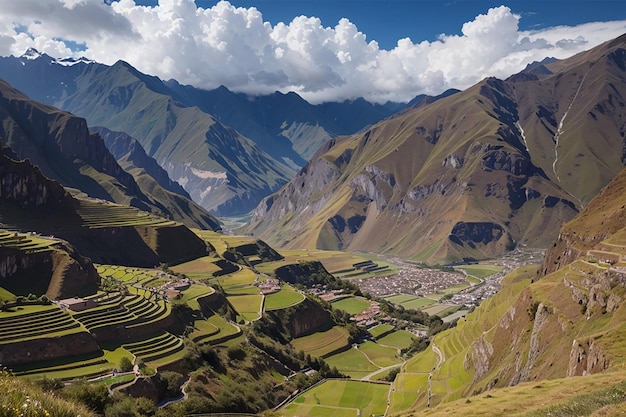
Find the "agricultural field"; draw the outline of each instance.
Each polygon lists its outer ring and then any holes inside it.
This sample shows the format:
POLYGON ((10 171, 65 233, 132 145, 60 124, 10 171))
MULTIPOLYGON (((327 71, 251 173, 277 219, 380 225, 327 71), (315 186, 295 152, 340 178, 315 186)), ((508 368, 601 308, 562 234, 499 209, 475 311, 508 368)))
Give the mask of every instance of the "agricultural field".
POLYGON ((412 341, 416 336, 412 333, 405 330, 398 330, 384 336, 377 340, 377 343, 382 346, 387 346, 395 348, 401 350, 409 347, 412 341))
POLYGON ((280 291, 265 296, 264 310, 269 311, 282 309, 296 304, 304 300, 305 296, 296 290, 292 286, 282 283, 280 291))
POLYGON ((90 228, 100 228, 130 226, 143 226, 147 225, 156 226, 167 226, 176 224, 177 223, 135 208, 109 202, 105 202, 80 199, 80 206, 77 211, 83 221, 83 226, 90 228))
POLYGON ((380 324, 368 330, 374 339, 377 339, 383 335, 387 333, 392 331, 394 328, 394 326, 389 324, 380 324))
POLYGON ((333 352, 347 346, 349 334, 346 328, 335 326, 328 330, 297 338, 292 340, 291 343, 294 347, 296 351, 300 350, 315 357, 324 357, 333 352))
POLYGON ((50 250, 52 246, 59 243, 57 239, 43 237, 35 234, 28 234, 8 231, 6 230, 0 230, 0 248, 12 248, 21 250, 30 253, 44 252, 50 250))
POLYGON ((200 284, 191 284, 189 288, 181 292, 181 297, 176 301, 180 303, 184 303, 188 305, 193 309, 200 310, 200 307, 197 300, 199 298, 208 295, 212 294, 216 291, 211 287, 200 284))
POLYGON ((377 371, 382 368, 371 362, 366 355, 365 352, 353 347, 347 350, 325 358, 326 362, 331 368, 336 367, 338 371, 352 378, 357 379, 363 378, 367 375, 377 371))
POLYGON ((125 344, 122 347, 153 368, 160 366, 182 359, 184 352, 184 343, 182 339, 167 332, 163 332, 154 337, 137 342, 125 344))
POLYGON ((171 267, 171 270, 177 273, 181 273, 193 279, 209 279, 213 277, 213 273, 222 270, 214 262, 220 259, 213 256, 206 256, 171 267))
POLYGON ((301 415, 325 417, 336 416, 340 417, 347 416, 353 417, 385 414, 387 406, 387 398, 390 386, 386 384, 344 380, 328 380, 323 383, 301 394, 290 403, 279 410, 280 414, 286 416, 296 416, 301 415))
POLYGON ((241 333, 241 329, 228 321, 218 314, 213 314, 205 320, 196 320, 194 323, 194 330, 190 336, 195 343, 209 343, 213 344, 220 341, 235 337, 241 333), (217 328, 217 332, 213 331, 217 328))
POLYGON ((253 321, 257 320, 261 317, 261 313, 263 298, 262 294, 249 294, 247 295, 228 295, 227 298, 233 307, 244 321, 253 321))
POLYGON ((219 284, 226 294, 259 294, 259 289, 253 285, 258 278, 258 274, 247 268, 241 268, 239 271, 216 278, 211 281, 219 284))
POLYGON ((426 402, 428 394, 428 373, 409 373, 401 372, 396 377, 392 386, 392 391, 390 399, 390 413, 406 410, 414 406, 418 400, 426 402))
POLYGON ((362 297, 356 297, 352 296, 354 297, 349 297, 340 299, 332 302, 333 309, 340 309, 345 311, 351 315, 355 315, 360 313, 366 310, 370 306, 370 302, 366 299, 362 297))
POLYGON ((399 364, 403 361, 397 357, 398 352, 396 348, 383 346, 377 343, 370 341, 366 341, 358 346, 358 348, 369 360, 379 367, 383 368, 386 367, 399 364))
POLYGON ((388 269, 381 270, 368 273, 356 270, 352 265, 357 263, 366 261, 370 259, 371 255, 357 255, 345 252, 317 250, 279 250, 280 254, 286 258, 282 260, 264 263, 256 266, 259 271, 270 274, 276 269, 282 266, 299 262, 314 261, 318 261, 322 263, 326 270, 338 278, 358 278, 380 276, 388 275, 397 272, 397 267, 389 263, 373 258, 372 260, 380 265, 389 265, 388 269))
POLYGON ((219 232, 204 230, 193 229, 194 233, 204 240, 209 243, 215 248, 217 253, 221 255, 230 247, 236 247, 245 244, 254 243, 257 241, 252 237, 227 235, 219 232))
POLYGON ((436 315, 440 317, 445 317, 459 310, 460 306, 456 305, 448 304, 436 304, 432 306, 422 310, 432 316, 436 315))

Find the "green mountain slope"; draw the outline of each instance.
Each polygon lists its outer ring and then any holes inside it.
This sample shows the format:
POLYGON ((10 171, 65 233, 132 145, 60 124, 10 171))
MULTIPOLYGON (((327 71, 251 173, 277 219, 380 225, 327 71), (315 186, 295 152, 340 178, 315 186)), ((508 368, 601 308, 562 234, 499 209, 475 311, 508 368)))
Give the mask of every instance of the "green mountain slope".
POLYGON ((520 244, 545 248, 554 238, 561 223, 570 219, 624 166, 617 151, 623 148, 625 127, 623 109, 619 104, 626 92, 624 57, 626 38, 622 37, 574 58, 550 64, 540 77, 532 72, 522 73, 507 80, 487 79, 466 90, 429 103, 418 105, 379 123, 362 133, 329 141, 284 189, 260 203, 247 230, 278 246, 357 250, 389 253, 429 262, 444 262, 491 257, 520 244))
POLYGON ((458 322, 457 327, 433 337, 431 349, 419 354, 405 365, 398 381, 412 378, 411 373, 427 369, 431 376, 430 396, 411 394, 419 409, 425 407, 430 398, 431 406, 440 404, 441 413, 450 408, 448 402, 467 397, 464 415, 478 415, 485 410, 484 398, 499 398, 498 407, 492 411, 493 415, 510 415, 514 411, 518 416, 531 409, 544 410, 533 415, 547 415, 548 411, 562 409, 562 415, 587 415, 607 404, 612 404, 610 387, 622 380, 626 345, 624 341, 626 312, 623 301, 626 294, 626 226, 623 207, 626 200, 622 192, 626 184, 626 171, 622 170, 590 203, 588 207, 562 228, 560 237, 546 255, 543 267, 526 267, 509 274, 502 283, 502 290, 458 322), (577 407, 590 407, 588 412, 581 414, 568 414, 568 407, 577 407), (515 402, 519 396, 536 397, 538 401, 515 402), (515 390, 493 390, 533 381, 515 390), (589 386, 587 391, 574 390, 575 386, 589 386), (476 397, 480 405, 471 409, 476 397), (432 354, 437 349, 441 356, 432 354))
POLYGON ((204 229, 217 230, 221 228, 219 221, 205 211, 202 207, 195 203, 184 189, 177 183, 171 180, 164 169, 153 159, 146 155, 145 151, 135 139, 122 132, 114 132, 102 127, 93 128, 98 132, 113 155, 124 170, 131 174, 140 188, 162 212, 170 214, 172 218, 182 222, 191 227, 198 227, 204 229))

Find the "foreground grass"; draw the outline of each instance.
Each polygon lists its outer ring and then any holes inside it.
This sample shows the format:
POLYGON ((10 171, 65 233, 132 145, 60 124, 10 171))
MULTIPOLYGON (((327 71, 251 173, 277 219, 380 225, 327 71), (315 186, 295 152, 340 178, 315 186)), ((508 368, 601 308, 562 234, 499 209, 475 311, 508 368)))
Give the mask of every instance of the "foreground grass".
POLYGON ((405 415, 441 417, 450 415, 469 416, 511 416, 534 417, 544 416, 559 417, 599 415, 605 415, 600 411, 610 406, 624 404, 626 397, 626 372, 620 371, 593 375, 535 382, 522 383, 517 386, 494 390, 471 397, 440 405, 432 409, 419 411, 415 410, 396 415, 405 415))
POLYGON ((52 394, 44 392, 39 388, 27 381, 16 378, 4 371, 0 371, 0 416, 47 417, 51 416, 58 417, 73 417, 77 416, 88 417, 95 417, 95 413, 93 413, 85 407, 71 403, 52 394))

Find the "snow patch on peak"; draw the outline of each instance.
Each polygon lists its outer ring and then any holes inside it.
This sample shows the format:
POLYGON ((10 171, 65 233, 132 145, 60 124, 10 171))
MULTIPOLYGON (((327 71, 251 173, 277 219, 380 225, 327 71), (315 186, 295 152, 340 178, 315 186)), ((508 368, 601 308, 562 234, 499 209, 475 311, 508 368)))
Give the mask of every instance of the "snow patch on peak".
POLYGON ((72 66, 80 63, 91 64, 95 63, 95 61, 88 59, 84 57, 76 58, 71 57, 67 57, 65 58, 55 59, 53 62, 60 65, 67 66, 72 66))
POLYGON ((28 48, 24 54, 20 57, 30 60, 34 60, 44 55, 34 48, 28 48))

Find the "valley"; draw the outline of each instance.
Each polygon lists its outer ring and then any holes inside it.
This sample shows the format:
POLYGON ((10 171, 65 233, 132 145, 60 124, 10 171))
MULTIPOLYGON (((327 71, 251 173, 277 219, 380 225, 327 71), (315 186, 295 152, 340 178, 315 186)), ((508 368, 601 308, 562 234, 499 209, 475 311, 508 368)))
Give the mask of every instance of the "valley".
POLYGON ((110 66, 87 60, 64 61, 31 49, 22 56, 0 57, 0 102, 0 383, 19 387, 19 395, 0 390, 0 404, 38 404, 32 415, 56 415, 158 417, 203 415, 320 416, 513 415, 522 416, 619 415, 626 410, 626 306, 626 34, 570 58, 545 60, 505 79, 488 77, 462 91, 451 89, 436 97, 420 96, 407 103, 374 104, 361 99, 313 105, 294 92, 251 96, 222 87, 206 90, 145 74, 121 60, 110 66))

